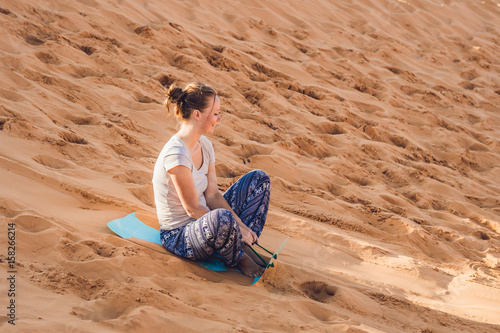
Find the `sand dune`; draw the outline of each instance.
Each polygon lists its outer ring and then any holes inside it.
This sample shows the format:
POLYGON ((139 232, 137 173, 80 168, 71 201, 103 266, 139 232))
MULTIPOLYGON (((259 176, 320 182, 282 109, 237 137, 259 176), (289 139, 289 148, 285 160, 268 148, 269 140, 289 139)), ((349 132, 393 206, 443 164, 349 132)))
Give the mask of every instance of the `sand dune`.
MULTIPOLYGON (((0 166, 1 170, 0 205, 2 228, 0 266, 8 271, 7 224, 16 224, 16 327, 8 324, 9 317, 0 316, 0 325, 4 331, 194 332, 203 331, 226 332, 500 332, 500 31, 498 21, 500 5, 497 1, 433 0, 313 1, 166 1, 18 1, 4 0, 0 6, 0 166), (214 273, 182 259, 117 238, 106 226, 106 222, 136 211, 147 224, 157 227, 151 181, 153 166, 160 149, 177 128, 176 121, 163 110, 164 89, 172 83, 182 85, 198 79, 219 89, 223 119, 213 136, 220 189, 225 190, 241 175, 257 167, 266 171, 272 179, 271 209, 260 243, 275 249, 287 235, 291 237, 275 268, 268 270, 260 282, 252 287, 240 276, 214 273)), ((8 280, 1 279, 2 307, 8 306, 8 280)))

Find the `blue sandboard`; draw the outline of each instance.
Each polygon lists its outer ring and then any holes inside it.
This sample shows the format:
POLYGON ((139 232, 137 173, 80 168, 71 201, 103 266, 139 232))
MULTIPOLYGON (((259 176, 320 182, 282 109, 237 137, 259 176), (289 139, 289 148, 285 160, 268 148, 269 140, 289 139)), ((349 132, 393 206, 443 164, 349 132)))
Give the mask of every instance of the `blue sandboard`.
MULTIPOLYGON (((133 237, 142 240, 162 245, 160 239, 160 231, 145 224, 137 218, 135 212, 122 218, 111 221, 107 225, 111 230, 121 237, 125 239, 133 237)), ((205 268, 214 271, 229 271, 222 261, 216 258, 213 258, 208 261, 195 261, 205 268)), ((273 266, 273 261, 276 260, 278 254, 284 246, 289 237, 287 237, 274 253, 266 268, 273 266)), ((256 283, 261 277, 261 276, 254 278, 252 285, 256 283)))

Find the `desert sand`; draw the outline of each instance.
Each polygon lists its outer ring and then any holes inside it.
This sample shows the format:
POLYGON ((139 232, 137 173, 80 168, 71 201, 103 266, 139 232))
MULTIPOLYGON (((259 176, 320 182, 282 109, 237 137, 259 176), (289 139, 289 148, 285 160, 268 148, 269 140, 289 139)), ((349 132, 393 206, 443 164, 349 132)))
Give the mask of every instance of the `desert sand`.
POLYGON ((377 0, 363 1, 291 0, 275 1, 44 0, 2 0, 0 7, 0 218, 1 224, 0 251, 0 331, 5 332, 153 332, 500 332, 500 2, 496 0, 377 0), (243 174, 257 168, 269 173, 272 183, 271 207, 260 244, 274 250, 287 236, 291 236, 277 263, 252 287, 243 276, 212 272, 184 259, 119 238, 105 224, 135 211, 144 222, 158 229, 151 182, 153 167, 158 153, 178 127, 162 106, 165 88, 172 84, 181 85, 200 80, 217 88, 221 99, 223 120, 209 138, 214 143, 220 191, 224 191, 243 174), (9 296, 8 225, 15 228, 15 297, 9 296), (6 306, 15 299, 16 326, 9 324, 6 306))

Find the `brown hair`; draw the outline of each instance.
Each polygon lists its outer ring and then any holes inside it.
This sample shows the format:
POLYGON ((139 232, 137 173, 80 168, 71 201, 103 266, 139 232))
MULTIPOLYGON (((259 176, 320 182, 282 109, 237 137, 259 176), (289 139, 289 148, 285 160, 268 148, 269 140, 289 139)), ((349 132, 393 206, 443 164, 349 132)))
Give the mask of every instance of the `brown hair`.
POLYGON ((201 111, 208 107, 210 103, 210 96, 213 100, 217 94, 213 88, 200 82, 194 82, 189 84, 183 89, 171 85, 166 93, 167 98, 164 103, 168 113, 173 109, 173 112, 178 120, 189 119, 193 111, 197 110, 201 111))

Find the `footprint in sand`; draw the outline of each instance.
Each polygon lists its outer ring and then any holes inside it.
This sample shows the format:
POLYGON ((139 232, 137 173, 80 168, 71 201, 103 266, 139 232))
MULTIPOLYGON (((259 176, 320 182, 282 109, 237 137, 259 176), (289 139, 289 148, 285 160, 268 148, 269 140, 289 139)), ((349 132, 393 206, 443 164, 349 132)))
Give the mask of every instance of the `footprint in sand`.
POLYGON ((68 259, 72 261, 88 261, 97 259, 102 258, 110 258, 116 256, 116 248, 111 245, 103 243, 98 243, 94 241, 87 240, 76 243, 67 243, 62 245, 62 249, 68 259))
POLYGON ((304 156, 312 156, 321 159, 329 157, 334 155, 334 150, 327 145, 313 139, 307 136, 301 136, 293 138, 293 142, 300 150, 300 154, 304 156))
POLYGON ((100 119, 98 117, 94 116, 78 116, 71 114, 69 114, 64 117, 74 123, 76 125, 97 125, 100 123, 100 119))
POLYGON ((54 227, 53 223, 41 217, 33 215, 25 214, 27 215, 21 215, 17 216, 14 220, 17 228, 26 232, 33 233, 38 233, 50 229, 54 227))
POLYGON ((88 144, 87 140, 81 137, 76 134, 69 132, 65 131, 61 131, 60 133, 59 131, 59 135, 65 142, 78 144, 83 145, 84 145, 88 144))
POLYGON ((342 125, 343 124, 330 121, 326 121, 315 125, 317 133, 319 133, 333 135, 337 135, 346 133, 345 132, 342 125))
POLYGON ((326 303, 330 302, 336 294, 337 288, 328 284, 324 282, 318 281, 310 281, 302 283, 299 287, 300 291, 307 297, 311 299, 319 302, 326 303))
POLYGON ((78 167, 74 164, 74 163, 60 159, 56 158, 46 155, 38 155, 34 157, 33 156, 33 160, 38 163, 45 166, 46 167, 54 169, 74 169, 78 167))
POLYGON ((129 302, 123 302, 123 300, 117 299, 121 296, 114 296, 115 299, 107 300, 100 300, 94 301, 92 305, 87 308, 81 307, 73 307, 70 313, 71 314, 83 320, 89 320, 95 322, 99 322, 105 320, 110 320, 118 318, 126 312, 132 307, 133 303, 129 302))
POLYGON ((238 71, 238 67, 237 63, 221 54, 222 53, 212 49, 207 48, 202 51, 203 55, 209 64, 213 67, 220 70, 229 72, 232 71, 238 71))
POLYGON ((35 53, 36 57, 41 61, 46 64, 58 65, 61 63, 57 56, 51 51, 47 51, 49 52, 39 52, 35 53))

